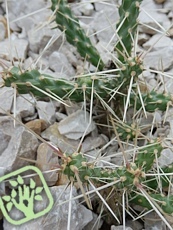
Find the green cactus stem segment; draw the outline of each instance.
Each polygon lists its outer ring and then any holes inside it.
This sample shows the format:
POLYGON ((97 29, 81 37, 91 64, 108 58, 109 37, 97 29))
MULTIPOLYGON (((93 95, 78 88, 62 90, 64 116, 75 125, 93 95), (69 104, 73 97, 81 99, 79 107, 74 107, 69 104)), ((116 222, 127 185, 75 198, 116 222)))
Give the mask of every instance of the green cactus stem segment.
POLYGON ((152 143, 148 143, 144 148, 140 149, 136 156, 135 163, 139 168, 143 168, 144 172, 150 171, 152 167, 154 162, 155 158, 160 156, 161 152, 163 149, 162 144, 157 141, 156 141, 152 143))
POLYGON ((137 0, 139 1, 134 0, 128 1, 130 0, 122 0, 122 3, 119 8, 119 15, 120 17, 119 22, 118 22, 116 27, 118 31, 117 30, 118 37, 119 35, 119 40, 116 46, 116 50, 118 51, 119 60, 123 62, 127 62, 126 61, 125 59, 132 56, 132 54, 131 54, 135 38, 137 28, 138 24, 137 20, 139 13, 139 7, 142 0, 137 0))
POLYGON ((89 38, 81 27, 78 20, 74 15, 71 10, 66 0, 52 0, 52 5, 51 7, 52 11, 56 11, 56 17, 55 21, 57 25, 57 26, 60 30, 65 32, 66 38, 69 43, 76 47, 78 51, 82 57, 87 59, 90 63, 97 67, 98 67, 99 70, 102 70, 104 66, 103 62, 98 52, 94 46, 92 44, 89 38))
MULTIPOLYGON (((163 211, 164 212, 168 214, 173 214, 173 195, 165 196, 161 194, 157 194, 149 193, 149 196, 154 199, 155 202, 160 206, 163 211)), ((145 197, 141 195, 131 194, 131 199, 129 200, 130 202, 141 206, 146 208, 150 210, 152 207, 151 205, 145 197)))
POLYGON ((106 183, 108 182, 115 181, 119 180, 120 182, 115 186, 118 188, 130 188, 141 182, 145 179, 145 174, 133 163, 130 164, 130 167, 126 168, 125 166, 120 167, 117 169, 105 169, 94 166, 92 163, 87 163, 87 159, 80 153, 74 153, 74 154, 67 156, 62 165, 63 169, 63 173, 68 176, 69 179, 73 178, 74 182, 76 180, 75 175, 76 171, 77 173, 78 171, 81 182, 86 183, 87 183, 88 178, 92 180, 96 183, 98 183, 101 181, 106 183))
POLYGON ((116 78, 93 77, 82 77, 78 78, 74 81, 69 81, 64 79, 60 79, 54 78, 48 75, 42 74, 36 70, 27 71, 22 73, 17 67, 13 67, 8 73, 9 74, 3 73, 4 86, 10 87, 16 85, 17 90, 19 94, 31 93, 35 96, 41 98, 45 98, 44 92, 48 92, 59 97, 63 99, 69 99, 73 101, 80 102, 84 100, 84 93, 87 99, 91 99, 92 85, 94 88, 94 92, 96 92, 101 98, 105 99, 110 97, 109 93, 112 89, 116 88, 116 78))
MULTIPOLYGON (((171 94, 158 94, 157 92, 153 91, 151 91, 151 92, 147 94, 143 94, 142 97, 143 103, 144 101, 145 110, 149 112, 153 112, 157 110, 166 111, 168 105, 172 105, 172 98, 171 94)), ((136 108, 139 109, 142 107, 141 102, 139 98, 137 100, 137 104, 136 108)))

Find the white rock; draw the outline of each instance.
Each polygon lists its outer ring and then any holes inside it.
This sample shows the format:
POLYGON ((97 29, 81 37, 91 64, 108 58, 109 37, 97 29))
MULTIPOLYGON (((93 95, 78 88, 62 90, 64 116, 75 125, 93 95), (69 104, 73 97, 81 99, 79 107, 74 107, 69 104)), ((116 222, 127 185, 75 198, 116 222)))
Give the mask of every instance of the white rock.
POLYGON ((89 113, 81 110, 79 110, 77 111, 61 121, 60 122, 58 126, 59 132, 63 135, 70 139, 77 140, 83 136, 84 134, 86 135, 93 131, 96 127, 96 126, 92 119, 90 124, 90 122, 89 113))
POLYGON ((72 76, 76 73, 75 72, 73 68, 70 64, 68 60, 64 54, 56 51, 52 53, 49 58, 49 65, 51 69, 58 73, 65 73, 68 77, 68 75, 72 76))
POLYGON ((60 121, 66 118, 68 116, 63 113, 57 112, 56 113, 56 117, 57 121, 60 121))
POLYGON ((114 29, 112 28, 115 28, 118 20, 119 19, 118 10, 115 6, 115 9, 111 9, 111 10, 105 12, 103 11, 98 12, 94 18, 93 22, 89 24, 94 31, 96 31, 96 35, 99 41, 102 41, 106 43, 112 42, 110 43, 115 44, 116 40, 117 40, 114 29))
POLYGON ((62 38, 61 34, 62 34, 60 30, 58 29, 51 30, 48 26, 44 26, 43 28, 35 30, 37 29, 32 29, 28 31, 28 38, 30 46, 30 50, 35 53, 40 53, 46 46, 52 37, 53 37, 54 42, 51 46, 47 47, 46 51, 43 52, 48 55, 49 54, 53 52, 54 50, 58 50, 62 43, 62 38))
POLYGON ((0 88, 0 114, 6 114, 6 112, 10 112, 12 105, 14 94, 14 90, 12 88, 6 87, 2 87, 4 88, 0 88))
POLYGON ((173 163, 173 152, 168 148, 164 149, 161 153, 161 155, 158 159, 159 165, 161 167, 167 166, 172 163, 173 163))
POLYGON ((44 120, 51 124, 55 122, 55 108, 52 102, 38 101, 37 102, 36 107, 38 111, 39 118, 44 120))
POLYGON ((152 47, 152 50, 157 50, 161 49, 165 47, 168 47, 173 46, 173 42, 171 38, 158 34, 156 34, 152 36, 150 40, 143 44, 143 47, 146 49, 150 49, 148 48, 152 47))
POLYGON ((94 3, 95 10, 98 11, 102 11, 104 8, 104 11, 109 11, 113 9, 111 8, 117 8, 118 2, 117 0, 109 0, 109 2, 105 1, 96 1, 92 2, 94 3))
POLYGON ((160 49, 156 51, 151 52, 146 55, 144 59, 144 66, 146 67, 150 67, 150 68, 166 70, 167 69, 171 66, 173 65, 173 46, 169 47, 167 47, 160 49))
POLYGON ((142 24, 146 24, 145 25, 141 25, 140 28, 142 32, 150 34, 154 34, 158 32, 155 30, 163 31, 161 27, 158 26, 159 23, 163 28, 167 29, 169 28, 171 24, 166 14, 164 14, 158 11, 158 10, 162 8, 162 6, 154 3, 155 2, 150 0, 146 0, 142 2, 141 7, 141 11, 139 15, 139 20, 142 24), (155 29, 150 28, 148 27, 152 27, 155 29), (156 20, 158 24, 155 23, 156 20))
MULTIPOLYGON (((25 94, 21 96, 18 96, 16 99, 16 107, 15 109, 16 115, 20 115, 21 118, 29 117, 34 115, 35 113, 34 101, 33 97, 29 94, 25 94)), ((14 112, 14 107, 13 109, 13 114, 14 112)))
POLYGON ((94 10, 94 8, 92 4, 91 4, 89 0, 81 0, 81 4, 80 2, 81 6, 80 8, 79 8, 82 13, 86 16, 91 16, 94 10))
POLYGON ((14 126, 14 122, 10 117, 4 116, 0 118, 0 130, 4 134, 0 136, 2 139, 1 141, 0 139, 0 143, 2 143, 4 139, 4 137, 10 136, 11 137, 8 143, 8 145, 1 154, 0 157, 0 167, 4 167, 6 171, 8 170, 12 171, 16 169, 18 169, 25 166, 29 164, 28 161, 26 161, 19 158, 21 157, 27 159, 35 160, 36 150, 38 146, 38 141, 36 137, 31 133, 24 128, 23 126, 16 124, 15 128, 14 126))
POLYGON ((5 40, 0 42, 0 57, 4 58, 5 59, 10 60, 11 57, 16 60, 24 60, 26 58, 28 47, 28 41, 24 39, 19 39, 15 38, 17 39, 12 40, 11 44, 11 48, 10 46, 9 39, 5 39, 5 40))

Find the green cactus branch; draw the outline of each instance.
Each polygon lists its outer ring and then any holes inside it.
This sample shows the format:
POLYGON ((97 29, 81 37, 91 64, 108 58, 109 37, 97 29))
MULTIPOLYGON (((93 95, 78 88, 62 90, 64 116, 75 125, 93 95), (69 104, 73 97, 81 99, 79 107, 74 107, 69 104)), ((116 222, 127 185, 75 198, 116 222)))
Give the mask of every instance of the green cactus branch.
POLYGON ((52 0, 52 4, 51 9, 56 12, 56 16, 55 21, 57 25, 57 26, 60 30, 65 32, 66 38, 69 43, 76 47, 78 51, 82 57, 87 59, 90 63, 97 67, 98 67, 99 70, 103 70, 104 64, 97 50, 92 44, 89 38, 81 27, 78 20, 74 15, 71 10, 66 0, 52 0))
POLYGON ((139 10, 140 4, 142 1, 143 0, 137 0, 139 1, 134 0, 128 1, 130 0, 123 0, 122 3, 119 8, 119 14, 120 18, 118 23, 117 24, 117 34, 119 38, 119 40, 115 47, 118 52, 118 54, 119 60, 123 62, 124 63, 128 57, 132 57, 132 50, 136 34, 136 32, 138 24, 137 19, 139 14, 139 10))

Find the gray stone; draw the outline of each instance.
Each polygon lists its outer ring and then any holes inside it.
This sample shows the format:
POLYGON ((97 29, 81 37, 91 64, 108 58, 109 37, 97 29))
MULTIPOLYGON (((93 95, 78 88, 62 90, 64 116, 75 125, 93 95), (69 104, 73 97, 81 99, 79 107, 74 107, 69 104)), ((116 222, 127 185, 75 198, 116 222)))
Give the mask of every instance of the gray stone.
POLYGON ((168 166, 168 165, 173 163, 173 152, 168 148, 164 149, 161 153, 161 155, 158 159, 159 165, 161 167, 168 166))
POLYGON ((47 26, 44 27, 38 30, 34 30, 32 29, 28 31, 28 38, 30 46, 30 50, 35 53, 40 53, 45 47, 48 43, 50 39, 51 39, 53 35, 54 37, 53 41, 54 40, 55 40, 53 44, 44 52, 44 56, 49 55, 55 50, 58 50, 62 43, 62 38, 60 30, 56 29, 53 30, 51 29, 47 26))
POLYGON ((4 58, 5 59, 10 60, 10 58, 12 58, 16 60, 24 60, 26 58, 28 46, 28 41, 24 39, 22 39, 14 38, 11 43, 11 48, 10 46, 9 39, 6 39, 0 42, 0 57, 4 58))
POLYGON ((173 42, 171 38, 164 36, 160 34, 156 34, 152 36, 150 40, 143 44, 143 47, 146 49, 150 49, 148 48, 152 47, 152 50, 157 50, 161 49, 165 47, 168 47, 173 46, 173 42))
MULTIPOLYGON (((68 201, 70 194, 70 187, 62 186, 57 186, 59 187, 51 187, 50 190, 54 200, 54 205, 50 212, 47 214, 39 218, 33 220, 21 225, 16 226, 11 224, 5 220, 4 221, 4 230, 10 230, 8 229, 19 230, 31 230, 29 229, 36 230, 49 230, 47 229, 55 230, 59 229, 63 230, 67 230, 68 219, 69 213, 68 214, 69 206, 69 202, 64 203, 66 204, 61 204, 62 202, 67 201, 68 201)), ((71 213, 70 226, 70 230, 80 230, 82 229, 93 219, 92 212, 79 203, 78 200, 72 200, 71 203, 71 213)), ((43 197, 43 202, 37 202, 35 210, 44 210, 47 206, 48 200, 46 196, 43 197)), ((21 214, 17 213, 15 209, 10 212, 14 215, 14 219, 21 217, 21 214)), ((77 195, 76 190, 73 186, 72 193, 72 197, 75 197, 77 195)))
POLYGON ((119 20, 118 11, 118 10, 115 6, 115 9, 111 9, 111 10, 105 12, 103 11, 98 12, 94 18, 93 22, 89 24, 91 25, 90 26, 95 32, 96 30, 96 35, 99 41, 102 41, 108 44, 109 42, 114 45, 117 39, 115 35, 115 33, 114 29, 117 23, 118 18, 119 20))
POLYGON ((160 69, 165 70, 169 68, 173 65, 173 46, 169 47, 167 47, 160 49, 156 51, 153 51, 147 54, 144 59, 144 65, 146 68, 148 67, 156 69, 160 69))
POLYGON ((81 6, 79 9, 82 13, 83 15, 87 16, 91 16, 94 10, 94 8, 92 4, 91 4, 89 0, 81 0, 81 4, 80 2, 81 6))
MULTIPOLYGON (((0 167, 5 167, 5 170, 14 170, 22 167, 26 165, 28 165, 28 163, 27 159, 35 159, 36 151, 38 144, 37 138, 31 133, 24 128, 23 126, 15 124, 17 125, 14 128, 14 123, 12 119, 10 117, 4 116, 5 117, 0 117, 0 130, 2 135, 0 136, 3 140, 0 140, 1 144, 4 140, 4 137, 8 139, 9 139, 8 145, 1 154, 0 157, 0 167), (24 158, 27 160, 20 159, 20 157, 24 158)), ((7 141, 6 144, 7 146, 7 141)))
POLYGON ((139 16, 139 20, 143 25, 140 26, 140 30, 145 33, 152 34, 154 34, 161 30, 163 30, 154 22, 157 21, 164 29, 165 27, 165 30, 169 28, 171 24, 167 16, 158 10, 162 8, 162 6, 154 3, 154 1, 148 0, 144 0, 141 5, 141 10, 139 16), (144 9, 150 16, 147 15, 142 9, 144 9))
POLYGON ((165 224, 155 212, 153 212, 155 211, 151 212, 144 216, 144 222, 145 230, 166 230, 167 228, 165 224))
POLYGON ((49 141, 59 148, 60 148, 62 152, 68 152, 69 154, 73 153, 77 149, 79 142, 79 141, 72 140, 67 138, 63 135, 60 134, 58 130, 58 124, 56 121, 54 124, 49 126, 46 130, 41 133, 41 136, 45 139, 49 141))
POLYGON ((37 161, 36 165, 44 174, 44 179, 45 179, 48 186, 54 186, 58 179, 58 173, 57 171, 47 172, 45 171, 51 171, 51 169, 58 168, 59 164, 59 162, 58 157, 54 151, 54 150, 44 143, 40 144, 37 150, 37 161))
POLYGON ((56 51, 52 53, 49 58, 49 64, 50 68, 56 72, 61 73, 65 73, 68 77, 68 75, 72 76, 76 73, 75 72, 73 68, 70 64, 68 60, 64 54, 56 51))
POLYGON ((55 108, 52 102, 37 101, 36 107, 37 107, 39 118, 44 120, 51 124, 55 122, 55 108))
POLYGON ((7 87, 2 87, 4 88, 0 88, 0 114, 6 114, 6 112, 10 112, 11 110, 13 99, 14 93, 14 89, 7 87))
POLYGON ((34 101, 33 97, 29 94, 25 94, 21 96, 18 96, 16 99, 16 108, 15 108, 13 108, 13 112, 14 114, 14 109, 16 109, 15 110, 17 117, 19 114, 21 118, 30 117, 34 116, 35 112, 34 101))
POLYGON ((57 112, 56 113, 56 117, 57 121, 60 121, 66 118, 68 116, 63 113, 57 112))
POLYGON ((86 135, 93 131, 96 127, 96 126, 92 119, 90 124, 89 121, 89 113, 81 110, 79 110, 77 111, 66 118, 59 123, 58 128, 60 133, 68 138, 75 140, 77 140, 83 136, 84 134, 86 135))

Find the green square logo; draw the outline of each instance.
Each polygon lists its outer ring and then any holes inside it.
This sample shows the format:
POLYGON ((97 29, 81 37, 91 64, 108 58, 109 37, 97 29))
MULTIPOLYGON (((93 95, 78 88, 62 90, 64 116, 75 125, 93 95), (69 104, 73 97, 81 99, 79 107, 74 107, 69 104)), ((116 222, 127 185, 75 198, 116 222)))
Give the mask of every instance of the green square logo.
POLYGON ((34 166, 27 166, 20 169, 1 177, 0 178, 0 182, 2 182, 8 179, 11 189, 12 187, 10 195, 5 195, 1 197, 0 198, 0 207, 2 212, 4 216, 8 222, 15 225, 19 225, 24 223, 30 220, 35 219, 42 216, 50 211, 53 205, 53 199, 52 194, 51 194, 44 178, 41 171, 36 167, 34 166), (27 171, 31 172, 31 171, 38 176, 41 183, 41 186, 37 186, 35 181, 31 178, 29 178, 29 182, 25 183, 24 179, 22 178, 21 174, 27 172, 27 171), (48 199, 48 203, 47 207, 40 211, 35 211, 35 206, 36 202, 45 202, 45 197, 43 200, 43 194, 48 199), (10 216, 10 212, 13 207, 14 211, 15 209, 21 213, 22 217, 21 219, 17 219, 17 220, 10 216))

